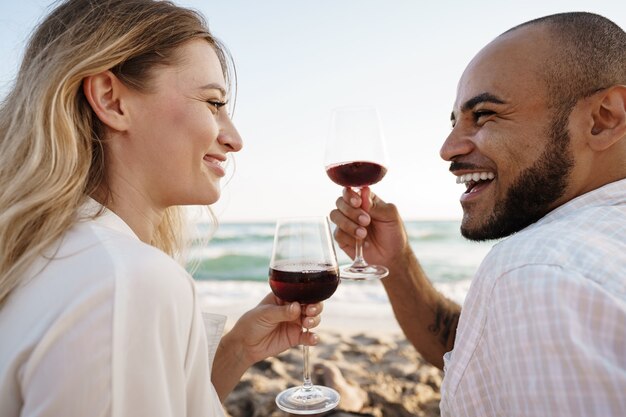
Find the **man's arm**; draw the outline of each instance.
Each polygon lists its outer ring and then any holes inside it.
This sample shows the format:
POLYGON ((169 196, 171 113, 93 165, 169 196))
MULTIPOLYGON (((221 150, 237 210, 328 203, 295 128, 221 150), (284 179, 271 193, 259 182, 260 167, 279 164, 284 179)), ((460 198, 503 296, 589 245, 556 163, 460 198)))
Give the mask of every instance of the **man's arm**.
POLYGON ((390 270, 390 275, 382 280, 393 308, 395 316, 407 338, 424 357, 428 361, 439 368, 443 368, 443 355, 453 348, 461 307, 447 299, 434 288, 421 267, 411 248, 402 220, 395 206, 387 203, 371 193, 368 188, 363 188, 362 197, 350 189, 345 189, 343 196, 336 201, 337 209, 331 212, 330 218, 337 226, 334 236, 341 249, 353 258, 356 236, 365 237, 364 256, 370 263, 384 265, 390 270))
POLYGON ((427 361, 441 369, 443 368, 443 355, 453 349, 461 307, 452 301, 446 298, 433 287, 411 249, 407 248, 401 257, 388 263, 390 275, 382 280, 390 300, 396 318, 407 338, 424 357, 427 361))

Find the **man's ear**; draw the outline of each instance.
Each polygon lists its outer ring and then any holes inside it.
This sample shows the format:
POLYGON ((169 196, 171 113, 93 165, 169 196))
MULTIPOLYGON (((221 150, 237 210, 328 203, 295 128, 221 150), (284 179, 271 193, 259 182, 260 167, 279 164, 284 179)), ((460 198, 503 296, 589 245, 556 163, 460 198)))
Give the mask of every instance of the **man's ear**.
POLYGON ((126 110, 126 104, 123 99, 126 88, 111 71, 107 70, 100 73, 90 76, 84 78, 82 84, 83 91, 91 107, 99 119, 103 123, 112 129, 119 131, 125 131, 129 126, 128 113, 126 110))
POLYGON ((593 106, 592 113, 593 124, 588 142, 590 147, 595 151, 603 151, 609 148, 626 135, 626 86, 620 85, 616 85, 603 91, 593 106))

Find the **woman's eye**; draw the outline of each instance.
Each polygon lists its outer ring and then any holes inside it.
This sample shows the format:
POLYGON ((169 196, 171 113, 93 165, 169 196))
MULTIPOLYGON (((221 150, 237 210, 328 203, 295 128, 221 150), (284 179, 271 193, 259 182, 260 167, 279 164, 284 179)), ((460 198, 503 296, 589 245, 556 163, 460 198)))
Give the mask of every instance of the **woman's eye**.
POLYGON ((224 106, 228 103, 224 101, 212 100, 208 100, 206 101, 208 104, 210 109, 213 114, 217 114, 218 113, 220 108, 224 107, 224 106))

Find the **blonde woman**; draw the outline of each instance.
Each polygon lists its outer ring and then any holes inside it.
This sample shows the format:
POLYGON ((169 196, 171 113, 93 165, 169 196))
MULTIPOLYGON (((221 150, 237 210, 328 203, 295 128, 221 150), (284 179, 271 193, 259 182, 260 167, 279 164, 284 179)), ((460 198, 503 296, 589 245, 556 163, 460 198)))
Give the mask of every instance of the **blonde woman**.
POLYGON ((258 306, 244 315, 220 341, 225 318, 200 312, 192 278, 174 258, 183 251, 181 205, 208 205, 218 200, 227 154, 241 150, 242 142, 227 113, 232 70, 223 47, 212 37, 200 15, 167 2, 147 0, 71 0, 60 3, 33 33, 16 80, 0 109, 0 367, 0 416, 223 416, 221 402, 251 364, 300 343, 316 344, 316 335, 301 333, 301 325, 310 328, 317 326, 322 305, 311 305, 302 313, 298 304, 284 304, 269 294, 258 306))

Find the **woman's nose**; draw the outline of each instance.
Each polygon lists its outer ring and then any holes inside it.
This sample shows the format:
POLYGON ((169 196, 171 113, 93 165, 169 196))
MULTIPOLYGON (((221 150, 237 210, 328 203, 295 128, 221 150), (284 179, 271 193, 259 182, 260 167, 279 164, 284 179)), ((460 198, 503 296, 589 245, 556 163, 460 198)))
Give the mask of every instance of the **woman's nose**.
POLYGON ((243 146, 243 141, 236 128, 232 121, 228 117, 224 125, 220 130, 218 137, 218 142, 224 146, 226 146, 232 152, 237 152, 241 150, 243 146))

